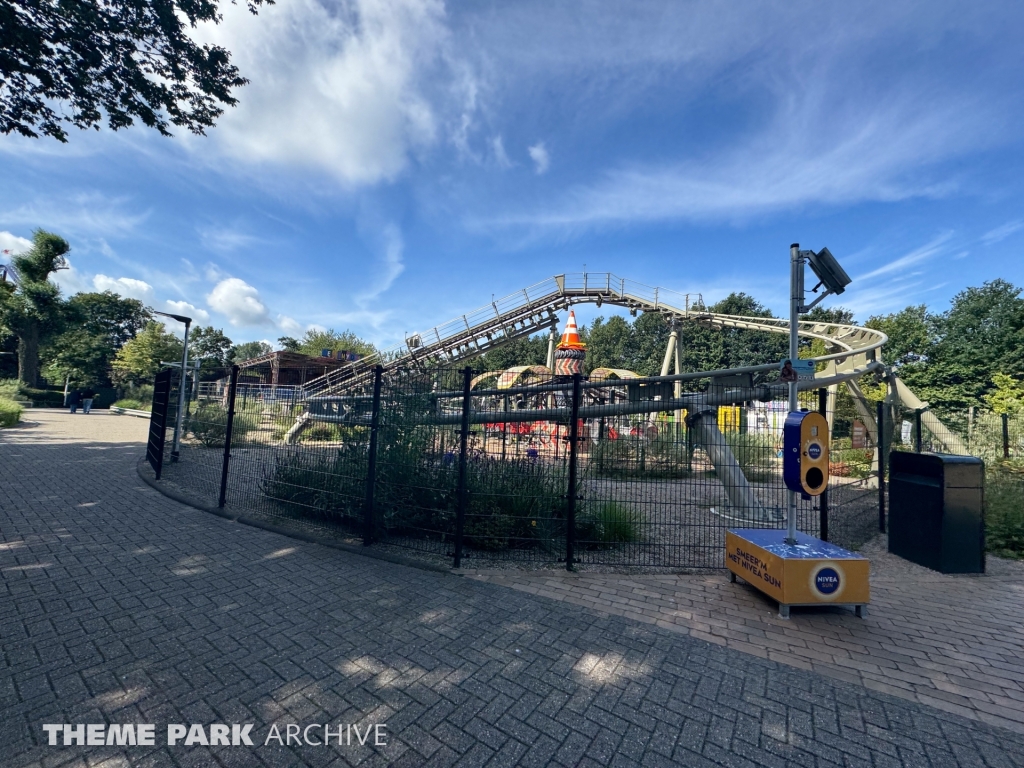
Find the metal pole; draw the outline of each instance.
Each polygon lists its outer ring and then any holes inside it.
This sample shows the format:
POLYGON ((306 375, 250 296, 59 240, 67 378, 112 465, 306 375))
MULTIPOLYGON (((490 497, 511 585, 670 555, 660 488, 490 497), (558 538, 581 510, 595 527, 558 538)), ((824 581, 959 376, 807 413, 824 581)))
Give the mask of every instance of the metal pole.
POLYGON ((374 382, 367 470, 366 486, 364 508, 364 545, 368 547, 373 541, 376 463, 378 439, 382 376, 384 367, 377 365, 374 370, 374 382))
POLYGON ((572 375, 572 397, 569 433, 569 452, 567 509, 566 556, 566 571, 572 571, 574 567, 574 554, 576 530, 577 471, 579 405, 581 398, 581 376, 578 372, 572 375))
MULTIPOLYGON (((827 485, 825 489, 819 496, 819 536, 822 541, 828 541, 829 508, 829 491, 827 485)), ((818 400, 819 412, 828 419, 828 405, 830 398, 829 388, 823 388, 818 391, 818 400)), ((829 437, 830 447, 831 450, 832 436, 830 431, 829 437)))
MULTIPOLYGON (((799 253, 799 244, 795 243, 791 245, 791 292, 790 313, 789 358, 794 361, 798 359, 798 325, 800 310, 803 304, 803 260, 799 253)), ((787 532, 786 543, 791 544, 796 544, 796 519, 797 493, 789 490, 788 494, 787 517, 787 532)), ((798 410, 798 386, 796 380, 788 383, 789 412, 794 412, 798 410)))
POLYGON ((878 465, 878 480, 879 532, 883 534, 886 530, 886 502, 885 479, 885 448, 886 444, 885 405, 880 400, 877 404, 877 412, 876 417, 878 426, 877 435, 878 465))
POLYGON ((1003 449, 1003 455, 1004 459, 1010 459, 1009 442, 1009 435, 1008 414, 1004 413, 1001 415, 1002 427, 1003 449))
POLYGON ((915 453, 922 453, 922 425, 921 410, 916 408, 915 413, 915 453))
POLYGON ((472 369, 468 367, 464 369, 462 416, 460 439, 459 470, 457 497, 457 511, 454 556, 454 568, 460 568, 462 556, 465 518, 468 500, 467 485, 467 460, 471 402, 470 391, 472 375, 472 369))
POLYGON ((178 408, 174 433, 173 437, 172 456, 172 461, 177 461, 179 454, 181 432, 183 423, 188 355, 188 339, 191 320, 185 319, 185 326, 183 342, 183 351, 181 367, 181 375, 179 387, 179 391, 178 408))
POLYGON ((239 369, 238 365, 233 365, 231 369, 228 399, 227 419, 225 441, 218 507, 223 508, 226 502, 226 494, 229 471, 229 466, 235 410, 235 402, 239 369))

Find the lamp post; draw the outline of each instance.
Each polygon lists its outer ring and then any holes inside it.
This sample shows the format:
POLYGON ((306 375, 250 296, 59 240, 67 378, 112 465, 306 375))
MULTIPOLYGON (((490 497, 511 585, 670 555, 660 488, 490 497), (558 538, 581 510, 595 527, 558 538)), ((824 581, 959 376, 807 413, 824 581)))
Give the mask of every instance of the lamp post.
POLYGON ((183 420, 185 396, 185 387, 188 359, 188 340, 190 325, 193 318, 154 310, 153 314, 169 317, 185 325, 181 366, 181 376, 179 388, 178 408, 174 432, 171 456, 172 461, 177 461, 179 454, 180 442, 183 420))
MULTIPOLYGON (((789 349, 790 361, 798 360, 798 331, 800 314, 807 313, 828 296, 842 294, 851 280, 826 247, 817 253, 812 250, 800 250, 799 243, 793 243, 790 250, 791 266, 791 285, 789 349), (810 304, 804 305, 805 295, 804 285, 805 263, 809 265, 820 281, 811 291, 817 293, 820 288, 826 289, 810 304)), ((789 489, 787 516, 787 544, 796 544, 796 518, 797 492, 789 489)), ((796 412, 798 408, 798 379, 794 378, 788 384, 789 413, 796 412)))

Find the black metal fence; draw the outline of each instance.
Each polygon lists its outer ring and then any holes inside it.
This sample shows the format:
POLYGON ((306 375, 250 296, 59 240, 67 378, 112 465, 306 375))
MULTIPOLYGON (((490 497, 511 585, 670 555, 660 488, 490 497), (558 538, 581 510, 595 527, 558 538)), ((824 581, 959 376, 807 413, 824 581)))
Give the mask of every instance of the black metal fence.
MULTIPOLYGON (((464 369, 409 370, 391 375, 378 374, 361 390, 306 399, 301 388, 253 384, 235 370, 188 401, 177 461, 163 463, 164 481, 197 500, 240 514, 266 516, 287 524, 316 527, 349 541, 414 549, 467 567, 484 567, 497 560, 629 567, 714 568, 723 566, 724 533, 729 527, 784 527, 787 496, 781 471, 782 425, 788 410, 786 401, 752 402, 703 409, 635 412, 656 406, 646 401, 672 395, 665 387, 644 389, 626 380, 591 382, 560 378, 530 368, 489 378, 464 369), (723 451, 734 458, 733 470, 721 462, 723 451)), ((831 480, 826 494, 797 503, 799 529, 853 548, 877 533, 884 488, 879 488, 876 453, 869 435, 858 434, 856 421, 828 412, 825 391, 801 393, 801 407, 825 411, 833 426, 831 480)), ((688 391, 708 391, 706 382, 689 382, 688 391)))

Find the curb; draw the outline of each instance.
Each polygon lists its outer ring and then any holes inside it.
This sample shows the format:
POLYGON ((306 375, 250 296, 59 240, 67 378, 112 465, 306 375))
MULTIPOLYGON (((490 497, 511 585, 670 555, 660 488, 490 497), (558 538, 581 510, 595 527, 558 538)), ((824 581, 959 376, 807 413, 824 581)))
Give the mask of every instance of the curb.
POLYGON ((108 409, 110 413, 117 415, 128 415, 136 417, 149 419, 152 415, 151 412, 134 409, 123 408, 114 406, 112 406, 108 409))
POLYGON ((144 472, 144 467, 147 463, 146 458, 142 456, 138 461, 136 467, 138 476, 149 486, 161 494, 184 505, 209 513, 229 521, 256 528, 308 543, 339 550, 364 557, 422 570, 450 575, 460 575, 452 569, 393 554, 371 550, 367 547, 352 545, 327 539, 308 533, 280 526, 260 519, 242 515, 233 515, 220 508, 198 502, 163 486, 144 472))

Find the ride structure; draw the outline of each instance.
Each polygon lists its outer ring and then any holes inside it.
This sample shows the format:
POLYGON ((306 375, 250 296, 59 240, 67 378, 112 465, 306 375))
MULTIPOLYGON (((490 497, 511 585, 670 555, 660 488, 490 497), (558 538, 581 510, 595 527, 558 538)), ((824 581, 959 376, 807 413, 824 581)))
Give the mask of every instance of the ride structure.
MULTIPOLYGON (((581 392, 608 386, 607 378, 629 379, 629 386, 648 386, 659 393, 652 398, 607 402, 585 400, 578 406, 578 417, 585 420, 636 414, 675 412, 677 421, 685 411, 687 424, 717 471, 737 519, 774 523, 784 516, 781 510, 761 507, 714 418, 719 406, 786 398, 791 386, 777 381, 755 384, 754 377, 776 371, 777 363, 709 371, 682 372, 680 365, 679 328, 682 322, 694 322, 712 328, 791 334, 790 319, 739 316, 708 312, 699 294, 683 294, 634 282, 609 273, 560 274, 516 292, 434 328, 407 336, 402 344, 339 367, 302 385, 300 395, 305 407, 285 436, 284 443, 293 443, 310 423, 357 423, 365 410, 352 404, 366 399, 376 374, 392 375, 458 365, 510 342, 548 330, 548 369, 557 375, 548 383, 539 383, 542 366, 525 366, 479 376, 472 386, 476 404, 467 417, 470 424, 546 421, 568 424, 570 409, 553 394, 566 391, 568 377, 582 369, 585 350, 579 338, 572 306, 584 303, 624 307, 633 315, 652 312, 666 317, 671 327, 660 376, 643 378, 626 371, 593 372, 590 380, 581 383, 581 392), (488 396, 521 396, 527 406, 513 410, 494 408, 488 396), (709 379, 705 392, 682 393, 683 382, 709 379), (560 314, 568 311, 570 321, 560 344, 555 343, 560 314), (480 388, 496 379, 497 387, 480 388)), ((794 325, 797 337, 824 342, 826 354, 812 358, 817 370, 813 378, 801 379, 795 386, 798 391, 826 389, 833 404, 840 386, 846 386, 874 445, 879 443, 872 406, 857 383, 868 374, 889 383, 887 401, 893 407, 901 400, 912 407, 926 408, 880 359, 878 352, 888 338, 880 331, 848 324, 801 320, 794 325)), ((921 422, 953 453, 963 446, 930 412, 921 422)), ((458 423, 462 415, 438 411, 434 423, 458 423)))

